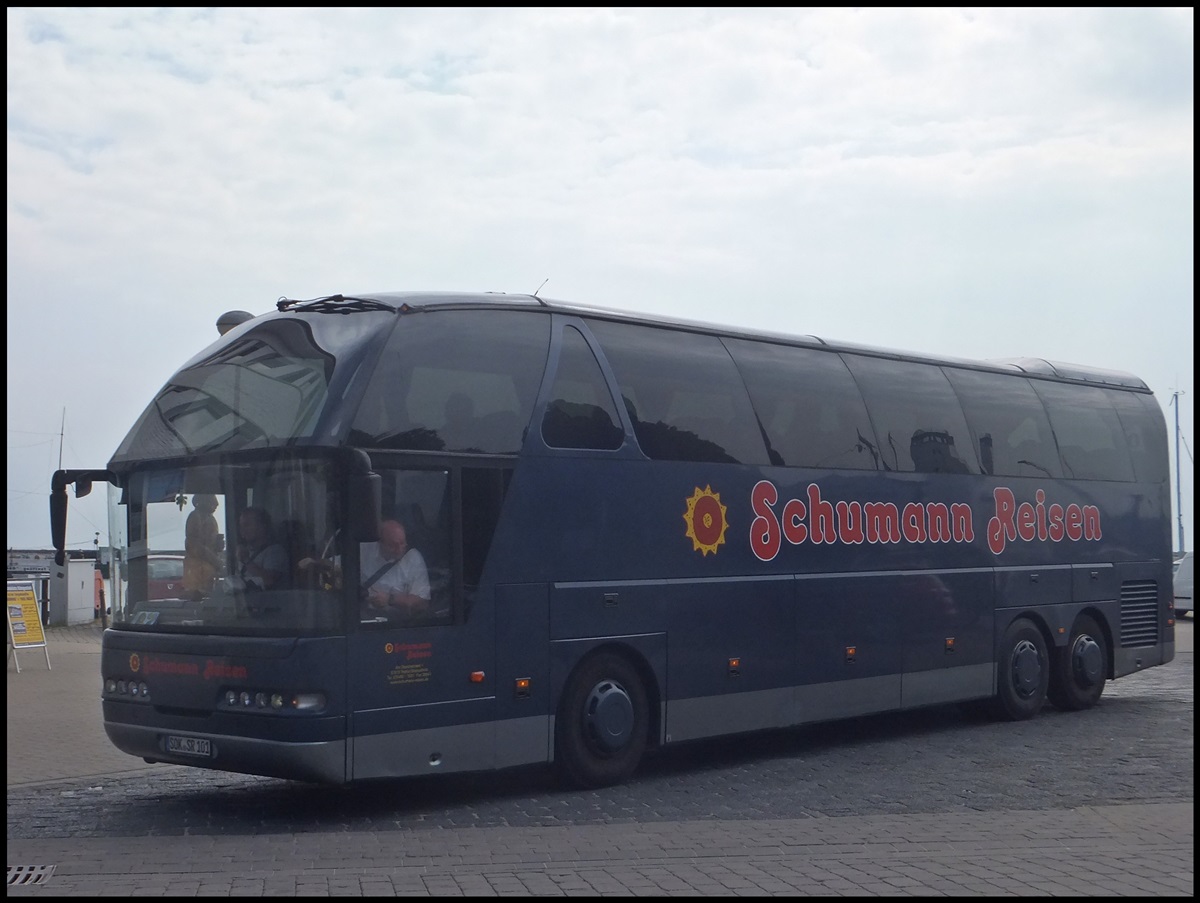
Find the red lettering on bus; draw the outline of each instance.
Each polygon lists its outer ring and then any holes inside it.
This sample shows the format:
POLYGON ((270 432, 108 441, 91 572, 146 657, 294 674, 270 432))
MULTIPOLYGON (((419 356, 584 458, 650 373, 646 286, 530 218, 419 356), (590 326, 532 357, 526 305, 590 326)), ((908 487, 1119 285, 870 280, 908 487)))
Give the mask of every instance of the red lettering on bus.
POLYGON ((1073 541, 1077 541, 1082 538, 1083 534, 1082 525, 1082 509, 1076 504, 1069 504, 1066 509, 1066 532, 1067 538, 1073 541))
MULTIPOLYGON (((804 523, 806 512, 804 503, 797 499, 791 499, 784 506, 782 516, 782 524, 783 534, 790 544, 797 545, 803 543, 808 535, 808 530, 804 523)), ((814 536, 814 541, 818 541, 814 536)))
POLYGON ((868 543, 898 543, 901 538, 899 522, 899 513, 895 504, 891 503, 868 502, 864 506, 866 522, 866 532, 868 543))
MULTIPOLYGON (((762 562, 775 559, 785 538, 791 545, 812 544, 911 543, 941 542, 970 543, 975 542, 973 513, 969 503, 909 502, 900 507, 891 502, 832 501, 823 498, 818 484, 810 482, 805 491, 805 498, 785 500, 778 518, 773 507, 779 503, 779 491, 772 482, 764 480, 757 483, 751 492, 751 507, 755 514, 750 531, 751 550, 762 562)), ((1035 490, 1034 501, 1018 501, 1012 489, 1002 486, 993 489, 995 512, 987 522, 986 543, 993 554, 1000 555, 1011 541, 1099 541, 1102 537, 1101 513, 1097 506, 1048 503, 1045 490, 1035 490)))
POLYGON ((833 506, 830 502, 821 499, 819 486, 813 483, 808 486, 807 491, 811 516, 811 536, 814 543, 827 543, 831 544, 837 542, 837 535, 835 527, 835 514, 833 506))
POLYGON ((1059 542, 1065 537, 1065 513, 1063 507, 1058 504, 1051 504, 1048 510, 1048 538, 1053 542, 1059 542))
POLYGON ((950 517, 952 525, 952 541, 970 543, 974 542, 973 514, 969 505, 965 503, 953 503, 950 507, 950 517))
POLYGON ((195 663, 160 659, 147 656, 144 673, 148 675, 155 674, 167 674, 189 676, 198 676, 200 672, 199 666, 195 663))
POLYGON ((780 526, 770 506, 778 502, 778 491, 770 481, 762 480, 754 486, 751 493, 751 507, 756 516, 750 526, 750 540, 751 548, 756 557, 763 561, 771 561, 778 554, 781 544, 780 526))
POLYGON ((1102 537, 1101 515, 1098 507, 1089 505, 1083 506, 1072 503, 1064 507, 1056 502, 1047 506, 1045 490, 1036 490, 1034 503, 1024 502, 1018 504, 1012 490, 1006 487, 997 487, 994 491, 995 513, 988 523, 987 538, 989 548, 994 554, 1001 555, 1007 543, 1019 539, 1027 542, 1035 540, 1058 542, 1065 538, 1072 541, 1099 541, 1102 537))
POLYGON ((838 513, 838 526, 839 536, 842 542, 853 544, 861 544, 865 538, 862 508, 859 502, 855 501, 848 502, 840 501, 835 506, 838 513))
POLYGON ((927 536, 925 522, 925 507, 918 503, 908 503, 904 508, 902 518, 902 530, 904 538, 909 542, 916 543, 926 542, 927 536))
POLYGON ((235 666, 209 660, 206 663, 203 678, 209 680, 217 678, 244 680, 248 678, 248 669, 244 666, 235 666))
POLYGON ((929 503, 926 507, 928 522, 928 539, 933 542, 947 542, 951 541, 950 511, 947 505, 940 503, 929 503))
POLYGON ((1022 502, 1017 508, 1016 516, 1017 522, 1017 532, 1019 537, 1024 541, 1028 542, 1033 540, 1036 535, 1036 531, 1035 512, 1033 506, 1027 502, 1022 502))
POLYGON ((1011 490, 1005 487, 997 487, 993 493, 996 514, 989 520, 987 532, 987 540, 989 548, 996 555, 1002 554, 1007 540, 1015 540, 1017 536, 1014 517, 1015 509, 1015 497, 1011 490))

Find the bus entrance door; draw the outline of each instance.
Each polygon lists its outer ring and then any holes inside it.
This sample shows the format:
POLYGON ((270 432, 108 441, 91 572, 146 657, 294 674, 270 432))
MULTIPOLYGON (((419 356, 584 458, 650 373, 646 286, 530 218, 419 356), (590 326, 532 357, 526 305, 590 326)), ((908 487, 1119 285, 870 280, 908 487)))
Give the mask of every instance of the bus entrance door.
POLYGON ((403 625, 365 624, 349 638, 349 687, 351 710, 348 750, 352 780, 492 769, 494 758, 494 672, 495 646, 492 605, 478 605, 469 624, 403 625))

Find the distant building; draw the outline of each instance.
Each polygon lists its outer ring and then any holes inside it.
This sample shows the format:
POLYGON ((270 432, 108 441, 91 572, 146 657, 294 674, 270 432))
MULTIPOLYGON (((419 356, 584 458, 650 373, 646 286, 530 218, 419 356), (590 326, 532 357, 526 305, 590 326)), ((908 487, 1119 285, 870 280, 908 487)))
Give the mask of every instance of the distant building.
POLYGON ((8 580, 32 581, 41 609, 43 623, 52 626, 62 626, 92 622, 98 614, 100 582, 96 581, 97 552, 93 550, 68 552, 63 566, 56 566, 54 550, 26 550, 8 549, 8 580))

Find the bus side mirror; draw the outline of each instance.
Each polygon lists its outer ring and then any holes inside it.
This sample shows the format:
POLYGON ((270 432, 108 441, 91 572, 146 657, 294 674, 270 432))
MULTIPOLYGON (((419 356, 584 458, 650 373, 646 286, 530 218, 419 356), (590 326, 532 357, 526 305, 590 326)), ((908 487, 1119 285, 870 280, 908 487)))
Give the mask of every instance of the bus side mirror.
POLYGON ((55 564, 61 567, 64 562, 65 539, 68 502, 65 484, 59 478, 60 471, 54 475, 50 497, 50 519, 52 542, 55 553, 55 564))
POLYGON ((89 494, 93 486, 93 482, 97 479, 115 484, 118 480, 112 472, 105 470, 58 470, 53 473, 50 500, 50 520, 52 544, 55 550, 55 564, 61 567, 65 560, 65 541, 68 503, 66 485, 74 484, 76 488, 76 497, 81 498, 89 494))

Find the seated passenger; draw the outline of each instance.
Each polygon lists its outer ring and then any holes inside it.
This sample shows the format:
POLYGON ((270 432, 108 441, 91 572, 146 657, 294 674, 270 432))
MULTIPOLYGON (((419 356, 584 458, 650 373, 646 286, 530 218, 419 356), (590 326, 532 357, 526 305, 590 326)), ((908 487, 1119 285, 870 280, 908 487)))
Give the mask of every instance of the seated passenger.
POLYGON ((238 519, 237 574, 246 591, 285 588, 288 565, 287 552, 281 544, 274 541, 269 514, 263 508, 249 507, 241 512, 238 519))

